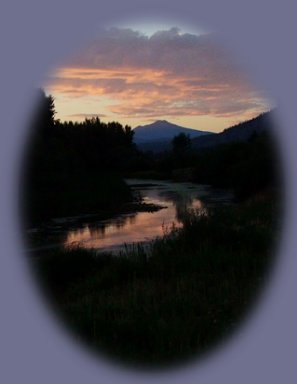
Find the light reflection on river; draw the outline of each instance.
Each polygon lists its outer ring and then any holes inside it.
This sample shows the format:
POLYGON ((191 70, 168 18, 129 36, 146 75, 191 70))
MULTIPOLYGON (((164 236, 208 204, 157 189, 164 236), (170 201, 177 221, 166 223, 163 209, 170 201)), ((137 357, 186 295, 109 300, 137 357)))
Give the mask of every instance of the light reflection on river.
POLYGON ((190 183, 178 183, 162 181, 129 179, 127 183, 133 186, 133 190, 140 193, 145 203, 161 205, 163 208, 154 212, 140 212, 132 214, 126 214, 119 217, 94 223, 91 225, 86 224, 81 228, 68 231, 64 246, 69 247, 77 245, 84 248, 94 248, 100 250, 112 250, 117 251, 127 244, 149 241, 159 236, 162 236, 165 231, 169 231, 172 226, 181 227, 186 213, 188 209, 200 209, 212 201, 221 203, 227 203, 231 201, 231 197, 229 193, 215 195, 209 187, 190 183))

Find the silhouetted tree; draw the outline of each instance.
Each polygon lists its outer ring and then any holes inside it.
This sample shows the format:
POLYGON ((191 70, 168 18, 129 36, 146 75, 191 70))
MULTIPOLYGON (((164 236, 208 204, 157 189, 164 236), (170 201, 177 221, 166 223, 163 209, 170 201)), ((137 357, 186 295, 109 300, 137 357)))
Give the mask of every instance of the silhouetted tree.
POLYGON ((26 205, 32 217, 39 220, 54 215, 93 212, 97 209, 116 206, 131 198, 130 190, 121 179, 119 172, 127 170, 135 164, 139 155, 133 142, 133 130, 128 126, 123 126, 117 122, 104 123, 97 117, 86 119, 82 122, 62 122, 55 119, 55 106, 54 99, 51 95, 47 96, 43 90, 39 90, 39 96, 35 115, 31 122, 32 136, 26 160, 26 178, 25 195, 26 205))
POLYGON ((53 96, 50 95, 46 95, 43 89, 39 89, 38 92, 37 102, 38 106, 37 107, 37 111, 34 117, 33 124, 32 123, 34 131, 46 131, 54 126, 55 122, 55 116, 56 114, 54 100, 53 96))
POLYGON ((172 142, 173 152, 176 154, 182 154, 186 152, 190 149, 191 145, 191 140, 189 136, 183 133, 180 133, 173 138, 172 142))

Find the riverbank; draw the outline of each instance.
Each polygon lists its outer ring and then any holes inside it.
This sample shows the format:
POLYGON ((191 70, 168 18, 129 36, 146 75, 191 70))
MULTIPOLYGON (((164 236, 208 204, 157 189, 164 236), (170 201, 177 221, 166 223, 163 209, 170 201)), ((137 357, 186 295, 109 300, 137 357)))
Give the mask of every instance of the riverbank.
POLYGON ((277 222, 279 210, 272 196, 260 195, 238 206, 212 209, 206 216, 193 211, 187 215, 183 228, 171 228, 163 237, 151 242, 149 249, 138 246, 123 251, 119 258, 108 253, 98 254, 94 251, 80 249, 49 251, 47 255, 34 261, 35 272, 53 304, 80 341, 90 344, 94 349, 118 359, 122 362, 142 367, 160 367, 194 357, 208 350, 236 330, 242 317, 249 308, 267 278, 274 259, 273 250, 277 240, 277 222))
POLYGON ((30 183, 22 196, 22 208, 23 214, 26 219, 26 226, 31 227, 50 220, 56 217, 77 217, 81 215, 93 215, 94 213, 101 212, 102 217, 108 212, 112 213, 117 211, 122 207, 137 202, 131 192, 131 190, 120 176, 115 173, 108 173, 102 172, 89 172, 87 175, 82 172, 73 172, 68 175, 59 175, 49 176, 41 180, 36 179, 30 183))
POLYGON ((148 179, 125 179, 126 185, 131 188, 131 194, 133 198, 133 202, 124 203, 116 209, 98 209, 95 213, 53 218, 49 221, 28 231, 29 244, 28 252, 35 253, 45 249, 63 247, 72 247, 78 245, 85 248, 94 248, 103 251, 117 252, 124 248, 125 244, 138 243, 146 243, 154 238, 162 236, 164 228, 174 225, 178 227, 183 225, 184 216, 189 209, 206 207, 216 205, 232 204, 233 196, 230 191, 214 189, 208 186, 189 183, 181 183, 148 179))

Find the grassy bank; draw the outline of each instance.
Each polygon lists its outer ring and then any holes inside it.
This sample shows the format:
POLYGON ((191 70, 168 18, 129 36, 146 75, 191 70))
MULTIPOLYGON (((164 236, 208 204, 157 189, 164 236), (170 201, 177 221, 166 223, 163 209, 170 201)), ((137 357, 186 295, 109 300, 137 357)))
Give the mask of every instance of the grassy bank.
POLYGON ((63 317, 67 326, 73 328, 76 337, 91 344, 95 349, 128 364, 141 367, 160 367, 194 357, 206 351, 236 329, 242 317, 255 299, 267 276, 273 260, 273 245, 276 240, 278 212, 273 199, 263 195, 238 206, 215 210, 206 215, 199 215, 195 212, 189 213, 183 229, 164 230, 163 238, 153 241, 147 249, 137 245, 117 256, 79 249, 54 251, 34 259, 34 266, 42 284, 57 310, 63 317))

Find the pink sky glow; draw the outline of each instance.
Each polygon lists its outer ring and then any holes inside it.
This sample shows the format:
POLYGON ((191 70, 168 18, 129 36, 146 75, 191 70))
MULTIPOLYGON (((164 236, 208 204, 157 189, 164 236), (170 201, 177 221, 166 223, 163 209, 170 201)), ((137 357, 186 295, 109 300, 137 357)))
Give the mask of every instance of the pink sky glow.
POLYGON ((238 122, 249 119, 271 108, 270 104, 260 91, 250 85, 247 78, 232 62, 227 54, 214 43, 211 34, 196 35, 187 33, 182 33, 176 28, 155 32, 151 37, 130 29, 111 28, 102 32, 89 46, 49 75, 45 84, 45 90, 54 96, 58 119, 83 121, 85 117, 98 116, 104 121, 115 120, 133 127, 146 124, 156 120, 165 119, 173 123, 187 127, 204 130, 219 131, 238 122))

